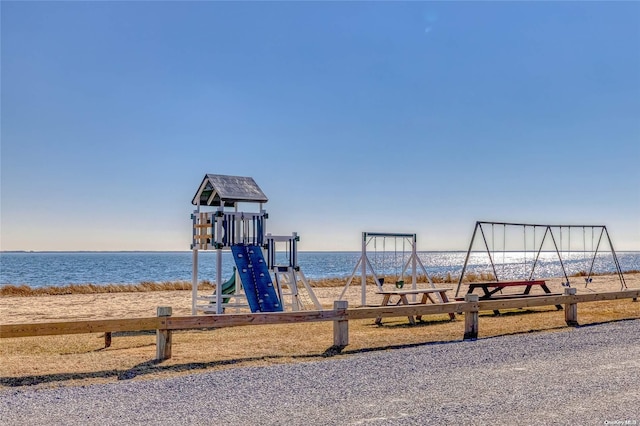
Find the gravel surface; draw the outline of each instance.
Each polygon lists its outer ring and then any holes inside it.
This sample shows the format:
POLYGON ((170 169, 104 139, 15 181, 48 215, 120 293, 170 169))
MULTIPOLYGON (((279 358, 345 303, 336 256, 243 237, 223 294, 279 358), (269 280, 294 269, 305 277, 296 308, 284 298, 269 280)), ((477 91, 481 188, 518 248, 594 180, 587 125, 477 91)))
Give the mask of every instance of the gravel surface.
POLYGON ((345 356, 310 363, 243 368, 159 380, 123 381, 115 384, 35 390, 4 389, 0 391, 0 425, 87 425, 174 424, 183 425, 321 425, 350 424, 354 425, 499 424, 566 424, 579 425, 602 424, 640 425, 640 319, 557 331, 556 332, 506 336, 469 342, 455 342, 345 356))

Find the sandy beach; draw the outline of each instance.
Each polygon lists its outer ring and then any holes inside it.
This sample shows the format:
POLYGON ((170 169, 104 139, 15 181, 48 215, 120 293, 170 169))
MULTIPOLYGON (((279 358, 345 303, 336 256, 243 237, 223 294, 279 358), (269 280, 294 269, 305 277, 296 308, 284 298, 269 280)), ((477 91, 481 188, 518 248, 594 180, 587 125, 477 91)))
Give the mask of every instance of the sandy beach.
MULTIPOLYGON (((0 324, 118 318, 150 317, 156 315, 157 306, 172 306, 174 316, 182 316, 191 315, 191 291, 153 291, 136 293, 80 294, 49 296, 19 297, 0 297, 0 324)), ((595 276, 586 289, 582 277, 572 277, 571 281, 579 294, 597 292, 621 290, 621 286, 618 276, 614 275, 595 276)), ((324 308, 331 308, 334 300, 338 299, 344 287, 314 287, 314 293, 324 308)), ((344 298, 354 307, 361 305, 361 283, 353 281, 344 298)), ((367 288, 367 305, 375 305, 381 302, 382 296, 375 294, 376 288, 370 284, 367 288)), ((640 288, 640 274, 626 274, 625 279, 628 288, 640 288)), ((546 280, 551 291, 555 293, 562 293, 563 289, 560 277, 546 280)), ((450 297, 454 296, 457 284, 435 284, 439 288, 451 288, 450 297)), ((463 285, 459 293, 464 294, 467 288, 463 285)), ((418 287, 428 287, 427 283, 419 283, 418 287)), ((211 292, 200 292, 201 295, 210 295, 211 292)))

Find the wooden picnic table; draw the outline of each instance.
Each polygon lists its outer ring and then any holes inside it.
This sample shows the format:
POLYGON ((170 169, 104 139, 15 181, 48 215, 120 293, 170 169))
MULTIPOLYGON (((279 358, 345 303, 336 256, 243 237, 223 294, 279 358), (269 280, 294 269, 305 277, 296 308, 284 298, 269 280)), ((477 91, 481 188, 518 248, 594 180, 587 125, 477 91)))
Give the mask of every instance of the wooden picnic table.
MULTIPOLYGON (((494 300, 514 298, 529 297, 544 296, 553 294, 546 284, 546 281, 542 280, 526 280, 522 281, 483 282, 469 283, 467 294, 471 294, 477 289, 481 289, 484 293, 478 298, 481 300, 494 300), (525 287, 522 293, 508 294, 495 294, 502 291, 505 287, 525 287), (539 286, 544 292, 544 294, 529 294, 533 286, 539 286)), ((556 305, 556 307, 559 311, 563 309, 561 305, 556 305)), ((499 315, 499 310, 494 310, 494 314, 499 315)))
MULTIPOLYGON (((449 288, 427 288, 423 289, 407 289, 385 290, 376 292, 376 294, 384 295, 380 306, 399 305, 422 304, 426 304, 428 300, 434 303, 445 303, 449 302, 446 292, 452 290, 449 288), (407 297, 409 295, 419 295, 423 295, 418 303, 410 303, 407 297), (399 300, 394 303, 391 303, 391 296, 398 296, 399 300), (434 293, 438 293, 440 297, 441 302, 434 298, 434 293)), ((415 321, 413 316, 408 316, 409 322, 410 324, 415 325, 415 321)), ((375 322, 377 325, 381 325, 382 321, 382 317, 378 317, 375 322)), ((455 320, 455 313, 449 313, 450 319, 455 320)), ((421 314, 415 317, 419 322, 421 319, 421 314)))

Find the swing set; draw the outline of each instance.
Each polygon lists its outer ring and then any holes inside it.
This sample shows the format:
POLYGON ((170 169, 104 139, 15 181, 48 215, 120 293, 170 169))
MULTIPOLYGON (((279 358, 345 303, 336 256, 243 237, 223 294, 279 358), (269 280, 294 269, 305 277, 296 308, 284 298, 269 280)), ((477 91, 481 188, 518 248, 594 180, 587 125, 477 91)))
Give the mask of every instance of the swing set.
POLYGON ((395 283, 396 288, 401 289, 404 285, 404 274, 405 270, 404 267, 399 274, 399 266, 404 266, 405 252, 405 244, 406 240, 402 237, 401 264, 398 263, 398 237, 393 237, 394 246, 392 259, 390 252, 388 255, 386 248, 386 242, 387 236, 382 236, 382 251, 378 255, 377 238, 372 236, 374 245, 374 254, 373 265, 377 268, 382 271, 381 276, 377 279, 380 285, 384 285, 386 279, 390 268, 394 271, 395 283))
POLYGON ((415 290, 417 286, 417 275, 419 266, 431 287, 435 287, 416 251, 417 243, 417 234, 363 232, 361 254, 338 300, 342 300, 359 271, 361 278, 361 300, 362 306, 366 306, 366 291, 367 275, 371 275, 379 291, 383 291, 383 287, 389 278, 393 278, 391 282, 398 289, 402 289, 407 283, 404 278, 411 278, 411 288, 415 290), (392 244, 387 244, 387 240, 393 240, 392 244))
POLYGON ((561 285, 571 287, 569 273, 584 273, 585 287, 592 282, 597 257, 604 240, 608 243, 612 260, 621 284, 621 289, 627 288, 623 273, 606 226, 602 225, 557 225, 478 221, 476 222, 456 291, 457 298, 473 251, 475 241, 478 234, 482 237, 495 282, 511 280, 515 277, 521 279, 523 284, 533 281, 537 266, 541 263, 541 253, 546 252, 555 253, 565 280, 561 285), (571 264, 580 267, 581 271, 569 271, 571 264), (582 230, 582 245, 578 236, 582 230), (588 272, 581 268, 589 265, 588 272), (590 232, 590 246, 587 236, 590 232), (572 230, 574 242, 572 246, 572 230), (500 261, 499 266, 495 265, 500 261))

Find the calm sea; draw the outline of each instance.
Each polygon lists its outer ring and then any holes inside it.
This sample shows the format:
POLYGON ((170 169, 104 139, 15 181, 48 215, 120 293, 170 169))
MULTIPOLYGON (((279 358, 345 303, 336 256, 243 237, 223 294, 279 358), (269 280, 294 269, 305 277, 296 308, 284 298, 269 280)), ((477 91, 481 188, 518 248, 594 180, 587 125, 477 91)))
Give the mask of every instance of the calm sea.
MULTIPOLYGON (((35 287, 90 283, 96 284, 155 282, 183 280, 191 281, 192 261, 192 252, 5 252, 0 254, 0 284, 25 284, 35 287)), ((299 264, 306 276, 311 279, 350 276, 360 256, 360 252, 300 252, 299 264)), ((533 253, 511 252, 494 254, 496 271, 500 279, 527 279, 533 262, 533 253)), ((420 252, 419 257, 430 275, 444 276, 448 273, 454 276, 460 273, 467 252, 420 252)), ((407 255, 388 253, 370 255, 370 260, 377 273, 389 276, 398 276, 401 271, 400 265, 407 261, 407 255)), ((563 276, 556 252, 541 253, 537 264, 535 277, 550 277, 563 276)), ((563 253, 563 261, 569 275, 590 269, 592 253, 563 253)), ((214 281, 216 276, 215 253, 200 251, 199 279, 214 281)), ((487 253, 472 253, 467 270, 473 272, 492 272, 487 253)), ((622 270, 640 270, 640 252, 619 252, 618 257, 622 270)), ((611 254, 599 253, 595 259, 594 272, 615 272, 615 267, 611 254)), ((223 274, 226 278, 232 274, 233 261, 230 253, 223 253, 223 274)), ((288 260, 282 256, 278 262, 283 263, 288 260)))

